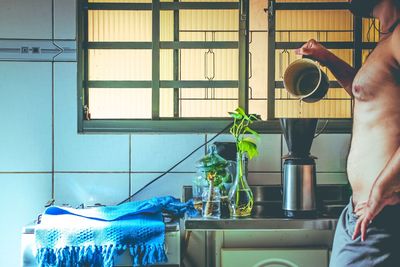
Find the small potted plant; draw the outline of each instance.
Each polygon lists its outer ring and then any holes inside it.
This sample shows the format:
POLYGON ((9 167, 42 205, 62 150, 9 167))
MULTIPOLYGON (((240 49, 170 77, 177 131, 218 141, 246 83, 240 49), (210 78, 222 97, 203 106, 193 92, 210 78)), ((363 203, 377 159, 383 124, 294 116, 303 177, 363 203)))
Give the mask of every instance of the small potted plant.
POLYGON ((254 201, 252 192, 247 182, 247 161, 258 155, 258 151, 256 141, 260 136, 257 132, 250 128, 253 122, 259 120, 258 116, 253 114, 247 115, 243 109, 239 107, 233 112, 229 113, 234 121, 232 127, 230 128, 230 132, 235 139, 236 143, 237 157, 236 176, 233 184, 229 192, 229 195, 231 211, 233 217, 247 217, 251 215, 254 201))
MULTIPOLYGON (((205 195, 203 197, 203 217, 212 218, 220 216, 218 214, 223 211, 219 207, 215 207, 215 205, 219 205, 223 198, 228 196, 229 185, 232 181, 231 175, 228 169, 229 163, 217 153, 217 149, 215 145, 211 145, 209 149, 209 153, 197 162, 197 166, 198 171, 203 178, 207 181, 208 187, 205 191, 205 195)), ((229 209, 228 214, 229 216, 229 209)))

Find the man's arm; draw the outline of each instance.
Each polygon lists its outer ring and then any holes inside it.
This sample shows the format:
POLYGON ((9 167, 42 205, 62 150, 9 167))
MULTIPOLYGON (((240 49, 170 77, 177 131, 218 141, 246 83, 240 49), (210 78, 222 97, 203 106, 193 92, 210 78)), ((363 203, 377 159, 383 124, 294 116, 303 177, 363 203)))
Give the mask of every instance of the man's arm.
POLYGON ((350 96, 353 97, 352 89, 352 85, 357 72, 354 68, 338 57, 329 51, 328 58, 329 58, 326 64, 325 65, 330 69, 332 73, 338 81, 343 87, 350 96))
POLYGON ((328 50, 323 46, 313 39, 311 39, 299 49, 296 49, 295 53, 299 55, 304 55, 309 56, 314 59, 318 61, 323 65, 329 68, 334 76, 347 92, 347 93, 353 97, 352 90, 352 84, 355 76, 357 72, 354 68, 338 57, 328 50))
POLYGON ((379 175, 376 179, 372 191, 375 191, 381 195, 385 198, 390 196, 397 192, 400 192, 400 146, 393 155, 379 175))

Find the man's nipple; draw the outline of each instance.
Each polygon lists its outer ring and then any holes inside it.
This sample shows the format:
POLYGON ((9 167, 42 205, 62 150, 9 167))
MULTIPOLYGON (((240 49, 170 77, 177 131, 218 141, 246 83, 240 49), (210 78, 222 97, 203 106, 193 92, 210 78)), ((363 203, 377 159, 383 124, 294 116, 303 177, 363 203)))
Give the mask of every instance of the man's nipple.
POLYGON ((362 91, 362 87, 360 85, 356 85, 353 87, 354 93, 360 93, 362 91))

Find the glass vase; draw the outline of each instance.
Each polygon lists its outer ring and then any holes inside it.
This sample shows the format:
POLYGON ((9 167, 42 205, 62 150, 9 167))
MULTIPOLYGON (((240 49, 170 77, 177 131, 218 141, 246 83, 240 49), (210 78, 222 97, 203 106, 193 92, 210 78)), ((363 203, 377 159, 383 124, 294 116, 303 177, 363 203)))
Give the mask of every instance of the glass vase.
POLYGON ((247 167, 248 159, 246 153, 237 153, 237 159, 236 174, 234 182, 231 188, 229 193, 231 213, 233 217, 250 217, 254 202, 253 194, 248 184, 247 179, 247 174, 248 172, 247 167))
POLYGON ((208 189, 207 187, 203 193, 203 202, 202 215, 204 218, 219 219, 221 215, 220 204, 221 206, 221 197, 220 192, 218 187, 214 187, 211 182, 209 187, 208 189))

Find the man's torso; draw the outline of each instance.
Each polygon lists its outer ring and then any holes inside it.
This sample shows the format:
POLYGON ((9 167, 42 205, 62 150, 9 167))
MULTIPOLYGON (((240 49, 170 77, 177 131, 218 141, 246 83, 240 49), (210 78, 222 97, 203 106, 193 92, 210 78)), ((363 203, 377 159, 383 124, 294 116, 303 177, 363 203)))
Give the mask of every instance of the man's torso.
POLYGON ((391 44, 391 35, 385 39, 381 40, 378 45, 368 58, 368 59, 356 75, 353 82, 354 107, 353 130, 350 153, 349 151, 347 166, 348 177, 353 189, 353 195, 354 203, 368 199, 369 193, 374 181, 394 153, 400 145, 400 69, 398 64, 393 55, 391 44))

